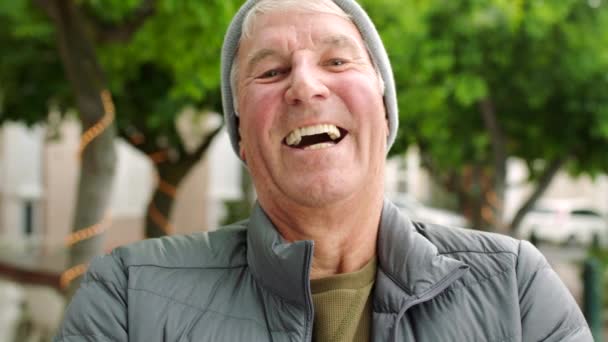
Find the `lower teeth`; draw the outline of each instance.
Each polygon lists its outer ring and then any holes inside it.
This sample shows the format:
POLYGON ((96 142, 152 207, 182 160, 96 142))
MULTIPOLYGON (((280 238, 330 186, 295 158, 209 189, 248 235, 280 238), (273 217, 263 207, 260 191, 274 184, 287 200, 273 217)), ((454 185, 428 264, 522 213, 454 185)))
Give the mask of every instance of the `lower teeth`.
POLYGON ((327 142, 325 143, 321 143, 308 146, 303 149, 307 150, 316 150, 331 147, 335 144, 333 143, 327 142))

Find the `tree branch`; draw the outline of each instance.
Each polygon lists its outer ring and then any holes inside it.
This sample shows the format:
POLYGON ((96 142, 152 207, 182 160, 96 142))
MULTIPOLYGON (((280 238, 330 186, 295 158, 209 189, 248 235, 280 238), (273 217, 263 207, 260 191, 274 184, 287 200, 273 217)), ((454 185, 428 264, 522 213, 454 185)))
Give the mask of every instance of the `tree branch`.
POLYGON ((123 138, 124 140, 143 154, 147 156, 152 153, 157 152, 159 148, 153 142, 147 134, 137 131, 136 133, 132 132, 129 132, 123 128, 119 127, 118 132, 119 137, 123 138), (138 140, 140 137, 142 140, 138 140))
POLYGON ((50 2, 50 0, 33 0, 32 2, 44 11, 52 20, 55 20, 59 17, 55 8, 50 2))
POLYGON ((140 6, 129 15, 127 20, 119 24, 110 24, 106 22, 103 22, 93 16, 88 16, 89 21, 93 24, 94 30, 96 34, 96 41, 100 43, 115 42, 128 42, 132 37, 145 22, 148 18, 156 13, 156 0, 143 0, 140 6))
POLYGON ((452 169, 440 171, 440 169, 435 162, 429 153, 425 152, 427 144, 422 142, 422 139, 418 139, 419 143, 418 143, 421 166, 428 171, 431 178, 436 184, 443 187, 449 192, 453 192, 460 196, 463 188, 457 184, 460 182, 460 174, 452 169))
POLYGON ((220 125, 207 135, 206 139, 195 151, 191 156, 196 160, 200 159, 202 155, 206 152, 213 140, 216 135, 222 130, 223 126, 223 125, 224 124, 220 125))
POLYGON ((551 183, 554 177, 564 163, 569 159, 570 155, 567 154, 551 161, 545 168, 538 181, 535 189, 523 205, 519 209, 509 225, 511 232, 515 231, 521 223, 526 214, 529 212, 537 201, 544 193, 551 183))

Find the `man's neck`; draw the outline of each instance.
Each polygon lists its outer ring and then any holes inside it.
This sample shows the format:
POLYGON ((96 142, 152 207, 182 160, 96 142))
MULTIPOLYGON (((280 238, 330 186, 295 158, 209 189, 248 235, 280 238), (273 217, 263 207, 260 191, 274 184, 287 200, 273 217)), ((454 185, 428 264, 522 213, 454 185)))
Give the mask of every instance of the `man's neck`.
POLYGON ((316 279, 342 273, 354 272, 364 267, 375 256, 377 237, 383 204, 383 194, 381 192, 371 198, 367 195, 368 201, 362 201, 354 198, 329 208, 299 208, 286 211, 275 208, 267 213, 281 235, 288 241, 313 240, 315 244, 311 274, 310 279, 316 279))

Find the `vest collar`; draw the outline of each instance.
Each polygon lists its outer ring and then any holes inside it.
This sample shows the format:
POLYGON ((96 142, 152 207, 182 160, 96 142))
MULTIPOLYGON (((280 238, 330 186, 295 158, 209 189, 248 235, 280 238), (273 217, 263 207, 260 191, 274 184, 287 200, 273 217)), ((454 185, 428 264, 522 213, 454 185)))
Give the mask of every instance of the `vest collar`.
POLYGON ((437 248, 416 230, 412 221, 408 218, 394 205, 390 201, 385 200, 377 244, 378 256, 378 270, 374 302, 380 305, 384 304, 385 309, 392 311, 398 310, 404 302, 412 297, 421 298, 440 286, 447 287, 445 280, 455 281, 464 273, 459 271, 469 267, 461 261, 445 256, 439 255, 437 248))
POLYGON ((309 277, 312 260, 314 241, 304 241, 288 242, 282 237, 258 203, 255 203, 248 225, 248 240, 247 257, 249 266, 253 275, 262 286, 286 300, 302 306, 307 306, 307 297, 309 290, 309 277))
MULTIPOLYGON (((420 296, 434 287, 459 269, 468 267, 462 262, 452 258, 439 255, 436 247, 418 232, 409 218, 405 217, 389 200, 384 201, 377 245, 378 263, 378 272, 375 293, 385 296, 387 291, 392 294, 389 298, 374 298, 382 301, 392 309, 401 306, 404 297, 420 296)), ((306 306, 309 289, 309 277, 312 260, 314 241, 289 242, 283 239, 257 202, 253 209, 248 225, 248 244, 247 255, 248 263, 254 276, 264 287, 290 302, 306 306)))

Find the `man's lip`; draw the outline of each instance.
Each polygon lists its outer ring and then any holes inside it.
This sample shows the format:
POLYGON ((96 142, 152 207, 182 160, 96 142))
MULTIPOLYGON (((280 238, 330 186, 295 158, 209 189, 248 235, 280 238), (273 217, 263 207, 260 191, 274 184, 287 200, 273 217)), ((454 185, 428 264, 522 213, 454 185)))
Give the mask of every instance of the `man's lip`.
MULTIPOLYGON (((338 139, 331 141, 335 145, 331 147, 334 147, 338 145, 349 135, 349 131, 339 126, 336 126, 340 132, 340 136, 338 139)), ((289 148, 297 150, 305 150, 305 148, 293 146, 288 144, 287 141, 287 137, 285 137, 282 141, 282 145, 289 148)), ((304 126, 302 127, 306 127, 308 126, 304 126)))
POLYGON ((293 132, 297 129, 301 129, 320 125, 330 125, 334 126, 338 128, 341 134, 348 134, 349 132, 347 129, 339 125, 334 123, 325 122, 322 122, 318 123, 313 123, 309 124, 299 125, 289 130, 285 136, 283 137, 282 142, 285 143, 287 137, 293 132))
POLYGON ((287 132, 287 135, 297 129, 301 129, 314 126, 323 125, 329 125, 336 126, 336 127, 344 129, 344 128, 339 125, 339 124, 331 122, 308 122, 310 123, 306 123, 292 126, 287 132))

